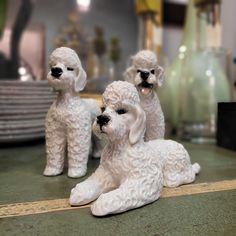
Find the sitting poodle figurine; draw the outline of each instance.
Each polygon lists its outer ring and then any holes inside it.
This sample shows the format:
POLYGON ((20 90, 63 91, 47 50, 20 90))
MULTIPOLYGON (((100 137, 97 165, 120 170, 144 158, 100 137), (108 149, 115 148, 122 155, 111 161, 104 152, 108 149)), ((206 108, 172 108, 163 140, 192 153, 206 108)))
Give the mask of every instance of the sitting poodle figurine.
POLYGON ((105 109, 102 115, 98 116, 93 126, 94 132, 99 136, 105 136, 109 139, 103 151, 99 167, 89 178, 72 189, 69 201, 72 206, 82 205, 96 200, 91 207, 92 214, 99 216, 118 213, 143 206, 156 200, 160 197, 163 186, 174 187, 193 182, 197 173, 200 171, 200 166, 196 163, 192 165, 188 154, 182 145, 174 141, 157 139, 149 142, 144 142, 143 135, 144 137, 146 122, 146 115, 140 105, 139 96, 135 87, 130 83, 122 81, 116 81, 109 85, 106 89, 103 95, 103 101, 105 109))
MULTIPOLYGON (((80 60, 74 50, 64 47, 54 49, 49 59, 50 70, 47 77, 49 84, 54 90, 58 91, 57 98, 51 106, 46 117, 46 142, 47 164, 43 174, 46 176, 54 176, 62 174, 67 150, 68 166, 68 177, 77 178, 85 175, 87 170, 87 164, 91 143, 91 134, 92 124, 94 120, 101 112, 99 107, 94 99, 81 99, 79 93, 84 87, 86 83, 86 74, 82 67, 80 60)), ((94 144, 93 156, 100 156, 101 150, 101 146, 98 142, 94 144)))
POLYGON ((142 50, 132 57, 132 65, 126 70, 124 74, 125 80, 135 85, 139 93, 141 105, 146 114, 146 120, 147 118, 146 126, 145 141, 157 139, 163 139, 165 134, 165 124, 164 117, 158 96, 154 90, 157 88, 162 86, 164 76, 163 75, 163 69, 157 63, 157 58, 155 54, 151 51, 147 50, 142 50))

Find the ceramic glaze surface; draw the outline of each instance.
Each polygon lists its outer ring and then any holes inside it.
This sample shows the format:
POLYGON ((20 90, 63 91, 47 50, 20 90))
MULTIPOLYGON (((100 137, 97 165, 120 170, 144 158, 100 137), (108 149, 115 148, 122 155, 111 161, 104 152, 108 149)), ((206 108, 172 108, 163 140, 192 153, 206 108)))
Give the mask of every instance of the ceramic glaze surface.
MULTIPOLYGON (((92 124, 96 116, 100 114, 100 109, 96 103, 96 101, 91 99, 81 99, 79 96, 79 91, 83 90, 86 83, 86 74, 82 67, 78 56, 72 49, 64 47, 55 49, 49 58, 50 70, 47 77, 49 83, 58 93, 57 98, 51 106, 46 117, 46 142, 47 164, 43 174, 46 176, 53 176, 61 174, 63 172, 65 157, 67 151, 68 163, 68 176, 74 178, 80 177, 86 174, 88 157, 91 145, 91 130, 92 124)), ((94 145, 93 156, 100 156, 101 150, 101 145, 94 145)))
POLYGON ((103 95, 103 101, 105 109, 102 115, 94 122, 93 129, 96 135, 100 137, 106 136, 108 141, 103 151, 99 167, 89 178, 72 189, 69 201, 71 205, 82 205, 90 202, 96 200, 91 207, 92 214, 99 216, 118 213, 142 206, 159 199, 163 186, 174 187, 193 182, 197 173, 200 171, 200 166, 196 163, 192 165, 188 153, 182 145, 174 141, 157 139, 149 142, 144 142, 144 138, 146 123, 146 115, 140 105, 138 93, 134 85, 130 83, 122 81, 116 81, 109 85, 103 95))

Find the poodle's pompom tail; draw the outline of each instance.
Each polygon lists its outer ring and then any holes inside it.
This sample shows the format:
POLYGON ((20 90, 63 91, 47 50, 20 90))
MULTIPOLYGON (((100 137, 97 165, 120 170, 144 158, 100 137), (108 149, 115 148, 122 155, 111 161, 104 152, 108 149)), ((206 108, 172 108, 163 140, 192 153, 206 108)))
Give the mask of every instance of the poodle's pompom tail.
POLYGON ((201 168, 199 164, 198 163, 194 163, 192 166, 194 173, 197 174, 199 173, 201 168))

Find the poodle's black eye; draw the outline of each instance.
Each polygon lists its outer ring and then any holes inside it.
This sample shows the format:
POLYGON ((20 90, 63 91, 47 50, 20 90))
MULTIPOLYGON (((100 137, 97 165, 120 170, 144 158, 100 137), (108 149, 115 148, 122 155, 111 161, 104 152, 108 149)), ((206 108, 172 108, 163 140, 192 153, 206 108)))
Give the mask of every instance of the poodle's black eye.
POLYGON ((67 67, 67 70, 70 71, 74 71, 74 68, 70 67, 67 67))
POLYGON ((117 109, 116 111, 118 115, 119 113, 119 115, 127 113, 127 110, 126 110, 122 108, 121 109, 117 109))
POLYGON ((153 68, 150 72, 153 74, 155 74, 155 70, 153 68))
POLYGON ((101 107, 102 114, 105 110, 105 107, 101 107))
POLYGON ((137 73, 140 73, 141 71, 142 70, 137 70, 137 73))

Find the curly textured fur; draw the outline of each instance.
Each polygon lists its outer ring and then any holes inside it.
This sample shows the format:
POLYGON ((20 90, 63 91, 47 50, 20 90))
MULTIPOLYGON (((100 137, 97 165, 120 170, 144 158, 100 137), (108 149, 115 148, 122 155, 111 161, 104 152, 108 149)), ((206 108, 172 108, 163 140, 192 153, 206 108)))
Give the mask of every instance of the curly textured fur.
POLYGON ((142 206, 159 199, 163 186, 174 187, 193 182, 197 173, 200 171, 200 166, 196 163, 191 166, 189 155, 182 145, 174 141, 168 140, 156 140, 144 142, 144 138, 146 119, 145 113, 139 105, 139 97, 137 91, 133 85, 127 82, 117 81, 109 85, 103 95, 103 102, 105 106, 105 110, 102 115, 108 117, 110 121, 102 126, 98 124, 98 120, 94 122, 93 129, 98 136, 107 136, 108 142, 103 151, 99 167, 89 178, 72 189, 69 201, 71 205, 82 205, 90 202, 96 200, 91 207, 92 214, 99 216, 118 213, 142 206), (120 108, 127 112, 119 113, 120 108))
POLYGON ((161 87, 164 79, 163 73, 163 69, 158 65, 156 55, 152 52, 148 50, 142 50, 135 55, 132 59, 132 65, 126 70, 124 74, 125 80, 135 85, 139 93, 141 105, 144 110, 146 114, 147 120, 145 137, 145 141, 156 139, 163 139, 165 134, 165 124, 164 117, 158 96, 153 90, 158 87, 161 87), (149 89, 142 86, 143 80, 141 76, 141 71, 150 73, 146 82, 150 85, 149 89))
MULTIPOLYGON (((48 112, 46 118, 46 141, 47 163, 44 173, 45 176, 53 176, 61 174, 63 172, 65 156, 67 149, 68 165, 68 176, 74 178, 80 177, 86 174, 87 168, 87 164, 91 140, 91 128, 93 120, 101 113, 100 109, 94 100, 88 99, 80 100, 79 93, 84 87, 86 83, 86 74, 83 69, 76 53, 72 49, 64 47, 55 49, 49 58, 50 68, 58 68, 62 71, 60 77, 55 77, 51 71, 48 74, 47 78, 49 83, 58 93, 57 99, 53 103, 48 112)), ((97 149, 92 153, 98 156, 102 145, 97 145, 97 149)))

